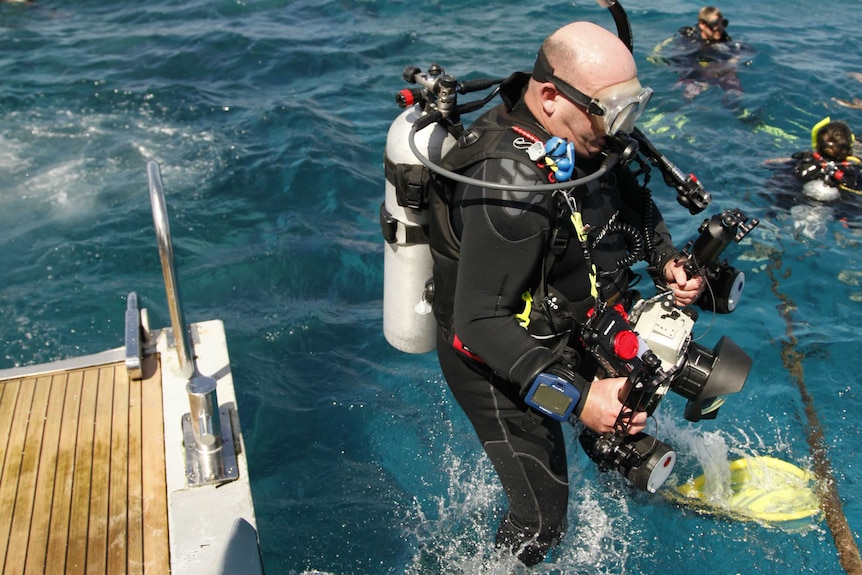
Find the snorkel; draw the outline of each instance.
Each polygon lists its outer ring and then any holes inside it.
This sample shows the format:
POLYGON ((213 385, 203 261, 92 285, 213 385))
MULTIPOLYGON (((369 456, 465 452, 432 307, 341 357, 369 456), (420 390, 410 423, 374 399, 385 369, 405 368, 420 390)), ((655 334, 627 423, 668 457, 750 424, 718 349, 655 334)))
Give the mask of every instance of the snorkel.
MULTIPOLYGON (((690 214, 694 215, 704 210, 710 203, 711 197, 694 174, 685 174, 661 153, 638 128, 634 127, 629 135, 633 141, 629 146, 634 146, 635 151, 639 151, 649 158, 650 162, 661 171, 666 184, 676 189, 678 193, 677 200, 679 204, 689 210, 690 214)), ((600 6, 608 8, 612 15, 616 24, 618 36, 633 54, 633 43, 630 22, 622 6, 615 0, 596 0, 600 6)), ((617 142, 612 142, 611 145, 622 146, 628 145, 617 137, 617 142)))
POLYGON ((614 19, 617 30, 618 37, 628 48, 633 53, 633 47, 632 32, 629 20, 626 13, 620 4, 615 0, 597 0, 599 6, 606 8, 610 11, 614 19))
POLYGON ((827 116, 818 122, 812 127, 811 132, 811 138, 812 150, 817 151, 817 135, 820 129, 831 122, 831 117, 827 116))

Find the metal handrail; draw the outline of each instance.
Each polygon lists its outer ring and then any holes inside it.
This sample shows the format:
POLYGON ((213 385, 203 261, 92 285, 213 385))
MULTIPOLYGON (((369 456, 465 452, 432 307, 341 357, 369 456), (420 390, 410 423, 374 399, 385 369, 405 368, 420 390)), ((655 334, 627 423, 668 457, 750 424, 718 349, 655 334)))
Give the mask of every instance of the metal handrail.
POLYGON ((191 350, 189 334, 183 315, 176 275, 164 193, 158 162, 150 161, 147 165, 150 196, 175 343, 181 375, 187 379, 186 390, 191 411, 183 416, 182 422, 184 438, 187 486, 192 487, 216 485, 237 479, 236 451, 233 442, 232 426, 227 408, 219 408, 216 379, 198 373, 191 350))
POLYGON ((153 160, 147 163, 148 182, 154 222, 167 295, 167 300, 178 357, 181 374, 185 377, 190 379, 195 371, 194 362, 182 309, 180 294, 177 283, 170 232, 164 193, 159 164, 153 160))

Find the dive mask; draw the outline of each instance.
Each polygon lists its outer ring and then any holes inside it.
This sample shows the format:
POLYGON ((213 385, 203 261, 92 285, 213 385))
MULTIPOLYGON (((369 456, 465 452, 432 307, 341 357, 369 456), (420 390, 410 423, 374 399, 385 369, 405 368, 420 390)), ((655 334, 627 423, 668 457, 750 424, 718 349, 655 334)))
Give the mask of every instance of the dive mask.
POLYGON ((717 18, 709 23, 705 20, 698 20, 705 25, 714 32, 719 31, 724 31, 729 24, 729 20, 726 18, 717 18))
POLYGON ((601 89, 591 98, 565 81, 554 75, 553 69, 548 62, 543 50, 540 50, 531 76, 538 82, 551 82, 563 96, 572 102, 585 108, 587 113, 601 119, 605 133, 609 136, 614 136, 617 132, 630 133, 646 107, 653 93, 652 89, 642 87, 637 78, 601 89))

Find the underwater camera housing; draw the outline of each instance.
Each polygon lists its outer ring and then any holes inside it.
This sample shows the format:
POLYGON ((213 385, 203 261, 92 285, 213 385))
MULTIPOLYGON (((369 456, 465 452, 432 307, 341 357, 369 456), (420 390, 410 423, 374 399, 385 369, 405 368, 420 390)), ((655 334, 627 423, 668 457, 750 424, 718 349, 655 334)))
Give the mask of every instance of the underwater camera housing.
POLYGON ((621 306, 598 305, 590 314, 582 329, 582 339, 587 349, 610 377, 626 376, 628 380, 619 398, 623 405, 612 433, 599 434, 586 429, 579 438, 586 453, 605 471, 616 469, 638 488, 652 492, 662 485, 669 475, 675 462, 675 454, 670 446, 644 433, 629 435, 628 431, 635 412, 642 411, 651 414, 669 389, 687 399, 684 417, 691 422, 715 418, 727 395, 738 392, 743 388, 752 364, 751 358, 725 335, 712 350, 693 342, 691 335, 694 320, 682 310, 674 307, 672 294, 668 292, 636 303, 628 316, 621 306))

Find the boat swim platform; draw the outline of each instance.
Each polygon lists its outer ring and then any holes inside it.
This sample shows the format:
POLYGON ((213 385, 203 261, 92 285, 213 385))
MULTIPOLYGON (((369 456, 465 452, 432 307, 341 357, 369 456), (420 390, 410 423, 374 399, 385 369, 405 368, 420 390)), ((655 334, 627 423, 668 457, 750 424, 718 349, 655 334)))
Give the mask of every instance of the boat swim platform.
POLYGON ((215 320, 191 325, 198 373, 214 378, 223 431, 234 448, 237 479, 226 483, 190 487, 185 459, 183 417, 188 418, 189 404, 185 378, 180 373, 170 328, 153 333, 154 351, 142 358, 142 379, 129 378, 124 348, 54 363, 0 371, 0 574, 190 574, 263 573, 252 501, 222 321, 215 320))

